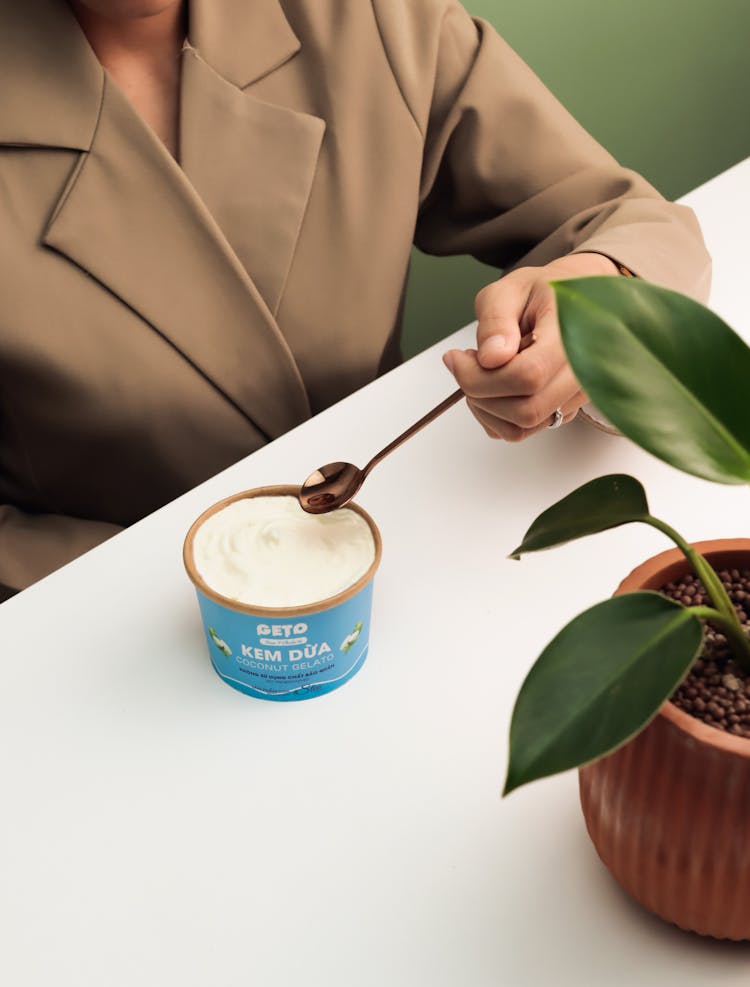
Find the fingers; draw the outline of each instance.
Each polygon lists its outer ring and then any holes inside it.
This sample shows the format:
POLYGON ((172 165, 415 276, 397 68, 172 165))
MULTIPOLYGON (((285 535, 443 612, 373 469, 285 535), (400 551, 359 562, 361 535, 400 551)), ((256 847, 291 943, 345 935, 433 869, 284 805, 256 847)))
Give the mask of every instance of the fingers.
POLYGON ((459 385, 470 398, 520 397, 537 394, 547 386, 551 379, 567 365, 560 341, 555 314, 549 311, 536 322, 534 329, 534 342, 503 366, 493 370, 488 370, 480 364, 477 350, 453 350, 444 355, 444 363, 454 375, 459 385))
POLYGON ((554 293, 548 282, 550 267, 544 269, 521 269, 488 286, 477 295, 475 306, 478 319, 477 349, 453 350, 444 356, 444 361, 466 395, 470 410, 491 437, 517 441, 548 427, 554 421, 556 409, 562 410, 564 424, 573 419, 587 399, 581 390, 566 359, 560 336, 554 293), (525 347, 521 344, 532 339, 534 344, 525 347))
POLYGON ((502 420, 526 430, 548 424, 555 410, 578 400, 580 404, 586 403, 586 398, 570 370, 566 365, 539 392, 524 396, 477 398, 470 397, 469 402, 471 406, 498 420, 502 420))
MULTIPOLYGON (((511 422, 500 419, 476 406, 470 399, 467 403, 474 416, 490 438, 503 440, 511 442, 518 442, 548 428, 554 422, 552 413, 543 421, 531 428, 524 428, 511 422)), ((575 397, 570 401, 559 406, 563 414, 563 424, 567 424, 575 418, 580 407, 585 401, 575 397)))
MULTIPOLYGON (((525 438, 547 427, 552 423, 555 410, 559 407, 563 413, 563 422, 567 423, 574 418, 578 410, 588 399, 580 387, 568 364, 564 360, 561 369, 548 380, 543 380, 538 390, 531 389, 525 393, 496 396, 498 392, 497 381, 490 382, 489 395, 485 397, 482 388, 472 388, 483 392, 478 396, 474 396, 464 389, 467 394, 467 402, 472 412, 490 437, 516 441, 525 438)), ((457 351, 446 355, 453 357, 454 374, 459 381, 471 379, 478 372, 483 383, 486 375, 493 374, 476 367, 475 350, 457 351)), ((508 368, 494 372, 496 377, 508 372, 508 368)), ((513 359, 514 364, 527 354, 522 353, 513 359)))

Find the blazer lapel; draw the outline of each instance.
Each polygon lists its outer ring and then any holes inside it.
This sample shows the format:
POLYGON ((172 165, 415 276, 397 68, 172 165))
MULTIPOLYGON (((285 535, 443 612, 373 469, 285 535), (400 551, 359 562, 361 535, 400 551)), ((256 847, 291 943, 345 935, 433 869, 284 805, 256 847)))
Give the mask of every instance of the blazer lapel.
POLYGON ((88 150, 99 114, 103 71, 73 17, 68 5, 57 0, 0 0, 0 145, 39 147, 51 146, 77 150, 88 150))
POLYGON ((228 244, 216 222, 179 167, 107 76, 98 127, 89 153, 82 156, 43 235, 43 242, 71 259, 141 315, 271 438, 309 417, 309 403, 296 363, 258 290, 228 244))
POLYGON ((184 53, 181 96, 180 157, 182 167, 240 261, 252 278, 272 313, 276 314, 297 241, 312 185, 325 125, 319 118, 260 101, 220 76, 190 47, 184 53))
POLYGON ((183 53, 180 168, 95 58, 66 4, 51 0, 28 0, 28 5, 9 5, 5 21, 11 36, 0 40, 0 71, 18 95, 17 108, 0 123, 0 141, 80 150, 79 160, 51 212, 42 243, 69 258, 140 315, 271 439, 310 416, 309 402, 298 367, 274 317, 293 256, 314 176, 325 123, 312 116, 262 102, 242 89, 280 66, 301 47, 276 0, 190 0, 190 42, 183 53))

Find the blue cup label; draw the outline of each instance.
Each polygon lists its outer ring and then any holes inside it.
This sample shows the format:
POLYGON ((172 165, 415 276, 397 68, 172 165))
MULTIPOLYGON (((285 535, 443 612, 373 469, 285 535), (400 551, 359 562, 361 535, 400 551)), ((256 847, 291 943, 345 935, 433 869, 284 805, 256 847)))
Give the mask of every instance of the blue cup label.
POLYGON ((328 692, 347 681, 361 666, 365 659, 369 643, 370 617, 373 584, 371 580, 359 593, 334 607, 317 613, 288 617, 257 617, 224 607, 197 591, 211 659, 217 673, 232 686, 250 695, 272 700, 297 700, 328 692))

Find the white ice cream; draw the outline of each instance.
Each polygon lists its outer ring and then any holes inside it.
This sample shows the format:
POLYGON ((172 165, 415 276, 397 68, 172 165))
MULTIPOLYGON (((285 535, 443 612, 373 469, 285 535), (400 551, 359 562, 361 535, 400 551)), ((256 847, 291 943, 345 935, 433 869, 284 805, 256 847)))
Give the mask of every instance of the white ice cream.
POLYGON ((345 508, 323 515, 306 515, 293 496, 265 496, 238 500, 209 517, 197 531, 193 544, 194 561, 199 574, 214 591, 233 600, 262 607, 294 607, 322 601, 353 585, 369 568, 375 558, 375 544, 369 525, 358 513, 345 508))

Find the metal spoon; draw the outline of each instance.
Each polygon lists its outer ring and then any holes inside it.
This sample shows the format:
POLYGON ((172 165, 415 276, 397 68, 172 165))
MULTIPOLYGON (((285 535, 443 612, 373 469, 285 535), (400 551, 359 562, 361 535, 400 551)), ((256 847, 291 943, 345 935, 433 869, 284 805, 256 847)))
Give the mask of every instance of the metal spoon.
MULTIPOLYGON (((462 390, 458 389, 391 442, 371 459, 362 470, 347 462, 333 462, 320 467, 305 480, 298 494, 298 500, 303 510, 311 514, 322 514, 341 508, 354 497, 373 468, 389 454, 465 396, 462 390)), ((534 332, 522 336, 519 353, 535 340, 534 332)))
POLYGON ((374 456, 362 470, 350 463, 336 462, 327 464, 312 473, 305 481, 298 494, 299 503, 305 512, 313 514, 322 514, 338 509, 350 501, 355 495, 372 469, 390 453, 445 411, 465 396, 462 390, 458 389, 374 456))

